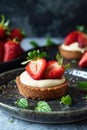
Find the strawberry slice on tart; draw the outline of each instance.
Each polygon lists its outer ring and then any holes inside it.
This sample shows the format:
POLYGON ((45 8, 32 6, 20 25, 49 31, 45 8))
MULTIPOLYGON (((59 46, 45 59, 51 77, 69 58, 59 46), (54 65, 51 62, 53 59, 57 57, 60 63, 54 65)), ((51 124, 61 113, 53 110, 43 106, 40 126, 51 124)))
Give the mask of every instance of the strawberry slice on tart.
POLYGON ((47 55, 45 54, 47 53, 43 52, 41 54, 39 50, 35 50, 33 51, 28 53, 27 61, 23 62, 22 64, 28 63, 25 68, 27 72, 33 79, 38 80, 38 79, 42 78, 44 72, 46 68, 47 62, 46 64, 46 59, 43 58, 47 55))
POLYGON ((63 64, 63 59, 58 53, 56 56, 57 61, 55 60, 54 60, 47 62, 47 66, 43 77, 45 79, 61 79, 64 73, 66 67, 70 67, 68 66, 66 66, 69 65, 68 63, 67 65, 65 66, 61 65, 63 64))
POLYGON ((44 75, 44 79, 58 79, 62 78, 62 76, 64 73, 64 67, 58 64, 57 61, 52 61, 54 60, 50 61, 47 63, 47 67, 44 75))

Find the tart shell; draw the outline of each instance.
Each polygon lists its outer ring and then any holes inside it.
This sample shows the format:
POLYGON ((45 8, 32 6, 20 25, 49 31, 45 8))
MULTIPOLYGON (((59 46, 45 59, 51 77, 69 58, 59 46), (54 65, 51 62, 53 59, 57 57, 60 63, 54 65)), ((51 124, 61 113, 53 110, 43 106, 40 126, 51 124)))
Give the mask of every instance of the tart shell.
POLYGON ((21 83, 20 78, 20 76, 18 76, 16 77, 16 81, 18 88, 18 89, 21 95, 25 97, 26 98, 36 99, 47 100, 55 99, 60 97, 65 94, 66 90, 66 89, 68 85, 67 81, 60 85, 49 88, 50 87, 42 88, 35 87, 24 85, 26 84, 21 83))
POLYGON ((60 46, 62 45, 58 46, 60 54, 61 54, 61 56, 67 59, 80 59, 82 57, 82 53, 78 51, 71 51, 65 50, 60 46))

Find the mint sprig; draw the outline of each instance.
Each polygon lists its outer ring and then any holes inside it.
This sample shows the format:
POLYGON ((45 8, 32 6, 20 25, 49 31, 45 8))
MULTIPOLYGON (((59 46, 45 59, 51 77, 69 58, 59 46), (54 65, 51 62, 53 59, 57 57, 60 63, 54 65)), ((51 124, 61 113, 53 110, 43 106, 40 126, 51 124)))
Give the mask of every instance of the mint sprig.
POLYGON ((17 104, 19 107, 24 108, 28 108, 29 106, 27 99, 23 98, 22 98, 18 100, 14 103, 17 104))
POLYGON ((35 106, 35 111, 38 112, 51 112, 52 111, 50 105, 45 101, 39 101, 37 104, 36 108, 35 106))
POLYGON ((82 90, 86 90, 87 92, 87 81, 83 81, 78 83, 78 88, 82 90))
POLYGON ((65 96, 62 96, 60 103, 62 103, 64 105, 71 105, 72 103, 72 99, 70 95, 69 94, 65 96))

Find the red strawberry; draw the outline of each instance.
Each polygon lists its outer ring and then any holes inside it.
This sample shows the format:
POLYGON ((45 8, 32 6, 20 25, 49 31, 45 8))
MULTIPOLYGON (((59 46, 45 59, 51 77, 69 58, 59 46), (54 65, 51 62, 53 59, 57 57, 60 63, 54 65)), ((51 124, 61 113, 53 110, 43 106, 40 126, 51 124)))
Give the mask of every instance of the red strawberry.
POLYGON ((83 48, 86 46, 87 46, 87 34, 81 32, 78 36, 78 42, 80 47, 83 48))
POLYGON ((57 61, 49 61, 47 64, 46 70, 44 75, 43 78, 46 79, 58 79, 62 78, 62 77, 64 73, 64 67, 60 65, 59 65, 57 61))
POLYGON ((72 31, 74 32, 70 32, 66 37, 64 41, 65 46, 66 45, 68 45, 72 44, 72 43, 77 41, 78 37, 79 31, 72 31))
POLYGON ((9 21, 6 21, 5 23, 5 18, 3 14, 1 17, 2 18, 0 24, 0 39, 2 39, 6 33, 7 30, 8 32, 8 29, 9 21))
POLYGON ((15 41, 11 40, 9 41, 7 41, 4 45, 4 62, 6 62, 12 60, 17 57, 21 55, 23 52, 23 51, 19 43, 15 41))
POLYGON ((0 62, 4 61, 3 60, 4 51, 3 46, 4 45, 1 41, 0 43, 0 62))
POLYGON ((11 36, 10 34, 11 39, 17 38, 20 42, 22 39, 23 39, 25 34, 23 33, 25 32, 17 28, 15 28, 11 30, 11 36))
POLYGON ((87 50, 83 55, 78 64, 80 68, 81 67, 82 68, 87 67, 87 50))
POLYGON ((40 59, 33 60, 28 63, 26 67, 26 70, 32 78, 36 80, 40 79, 43 75, 44 72, 46 68, 46 60, 42 58, 40 59))

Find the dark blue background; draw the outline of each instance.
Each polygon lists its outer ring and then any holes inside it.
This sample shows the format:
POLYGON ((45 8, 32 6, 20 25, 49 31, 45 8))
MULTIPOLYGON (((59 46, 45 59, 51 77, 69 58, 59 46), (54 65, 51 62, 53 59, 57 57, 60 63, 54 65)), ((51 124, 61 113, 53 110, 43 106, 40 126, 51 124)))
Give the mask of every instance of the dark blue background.
POLYGON ((0 14, 4 14, 6 17, 6 19, 10 19, 10 26, 12 27, 16 27, 23 28, 25 31, 28 37, 44 37, 48 35, 52 36, 53 37, 64 37, 66 34, 74 29, 75 29, 76 25, 83 24, 87 26, 87 0, 1 0, 0 3, 0 14))

